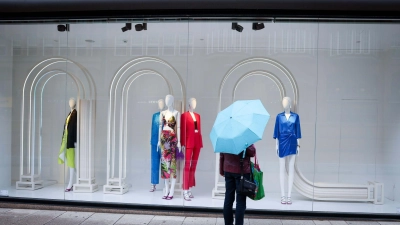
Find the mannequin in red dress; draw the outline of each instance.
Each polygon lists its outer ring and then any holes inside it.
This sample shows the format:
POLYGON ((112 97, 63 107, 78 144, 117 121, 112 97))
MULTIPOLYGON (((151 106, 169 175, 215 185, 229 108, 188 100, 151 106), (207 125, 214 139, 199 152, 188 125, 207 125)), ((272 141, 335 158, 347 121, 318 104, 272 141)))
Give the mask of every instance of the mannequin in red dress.
POLYGON ((183 181, 184 199, 189 202, 194 197, 189 188, 195 187, 195 173, 198 160, 201 148, 203 147, 201 131, 201 126, 200 115, 194 112, 197 102, 195 98, 191 98, 189 101, 189 111, 182 114, 181 117, 181 130, 180 134, 181 136, 180 140, 181 140, 182 149, 185 150, 185 164, 183 177, 183 181))

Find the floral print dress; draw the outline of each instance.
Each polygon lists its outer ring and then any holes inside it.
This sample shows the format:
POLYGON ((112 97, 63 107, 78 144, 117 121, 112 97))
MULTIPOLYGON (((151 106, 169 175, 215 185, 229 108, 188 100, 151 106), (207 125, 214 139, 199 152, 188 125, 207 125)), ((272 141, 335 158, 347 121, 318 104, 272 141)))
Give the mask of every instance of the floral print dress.
POLYGON ((174 116, 171 117, 168 121, 168 123, 165 119, 165 116, 163 116, 163 126, 167 126, 171 128, 173 130, 162 130, 160 139, 161 145, 161 178, 163 179, 176 178, 176 154, 177 142, 178 142, 176 134, 176 120, 174 116))

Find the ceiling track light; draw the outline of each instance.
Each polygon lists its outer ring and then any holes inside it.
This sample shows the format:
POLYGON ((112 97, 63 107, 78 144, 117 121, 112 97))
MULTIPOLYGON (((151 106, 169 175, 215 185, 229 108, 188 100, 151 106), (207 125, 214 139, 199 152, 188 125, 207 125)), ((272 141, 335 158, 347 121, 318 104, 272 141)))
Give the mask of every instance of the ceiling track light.
POLYGON ((125 32, 132 29, 132 24, 130 23, 126 23, 126 25, 125 26, 121 28, 122 32, 125 32))
POLYGON ((235 31, 242 32, 243 31, 243 27, 237 23, 232 23, 232 30, 237 30, 235 31))
POLYGON ((252 29, 255 30, 255 31, 260 30, 265 28, 264 23, 253 23, 252 25, 252 29))
POLYGON ((64 24, 66 25, 58 25, 57 28, 58 31, 61 32, 67 31, 68 33, 70 30, 70 25, 68 24, 64 24))
POLYGON ((147 30, 147 23, 143 23, 141 24, 136 24, 135 26, 135 30, 138 31, 147 30))

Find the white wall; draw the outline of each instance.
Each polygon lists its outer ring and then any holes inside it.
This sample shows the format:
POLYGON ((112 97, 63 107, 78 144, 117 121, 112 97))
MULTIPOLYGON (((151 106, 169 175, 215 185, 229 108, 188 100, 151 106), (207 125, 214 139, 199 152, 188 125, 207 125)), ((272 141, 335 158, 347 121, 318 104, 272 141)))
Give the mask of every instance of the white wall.
POLYGON ((2 35, 6 32, 6 28, 1 26, 0 27, 0 81, 1 79, 0 86, 0 143, 1 147, 0 148, 0 178, 0 188, 7 187, 11 184, 11 134, 12 112, 13 99, 12 92, 12 78, 13 60, 11 52, 11 41, 2 35))

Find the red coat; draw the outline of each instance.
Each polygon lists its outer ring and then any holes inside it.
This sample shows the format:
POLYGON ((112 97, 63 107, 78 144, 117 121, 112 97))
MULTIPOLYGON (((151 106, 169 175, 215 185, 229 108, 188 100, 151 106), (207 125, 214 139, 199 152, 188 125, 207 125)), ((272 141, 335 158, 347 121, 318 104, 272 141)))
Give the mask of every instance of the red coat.
POLYGON ((190 113, 191 112, 186 112, 182 114, 181 115, 181 123, 180 140, 181 146, 185 146, 185 148, 201 148, 203 147, 201 131, 201 122, 200 115, 196 113, 194 113, 197 123, 197 127, 198 131, 196 134, 195 129, 195 125, 192 117, 190 113))

